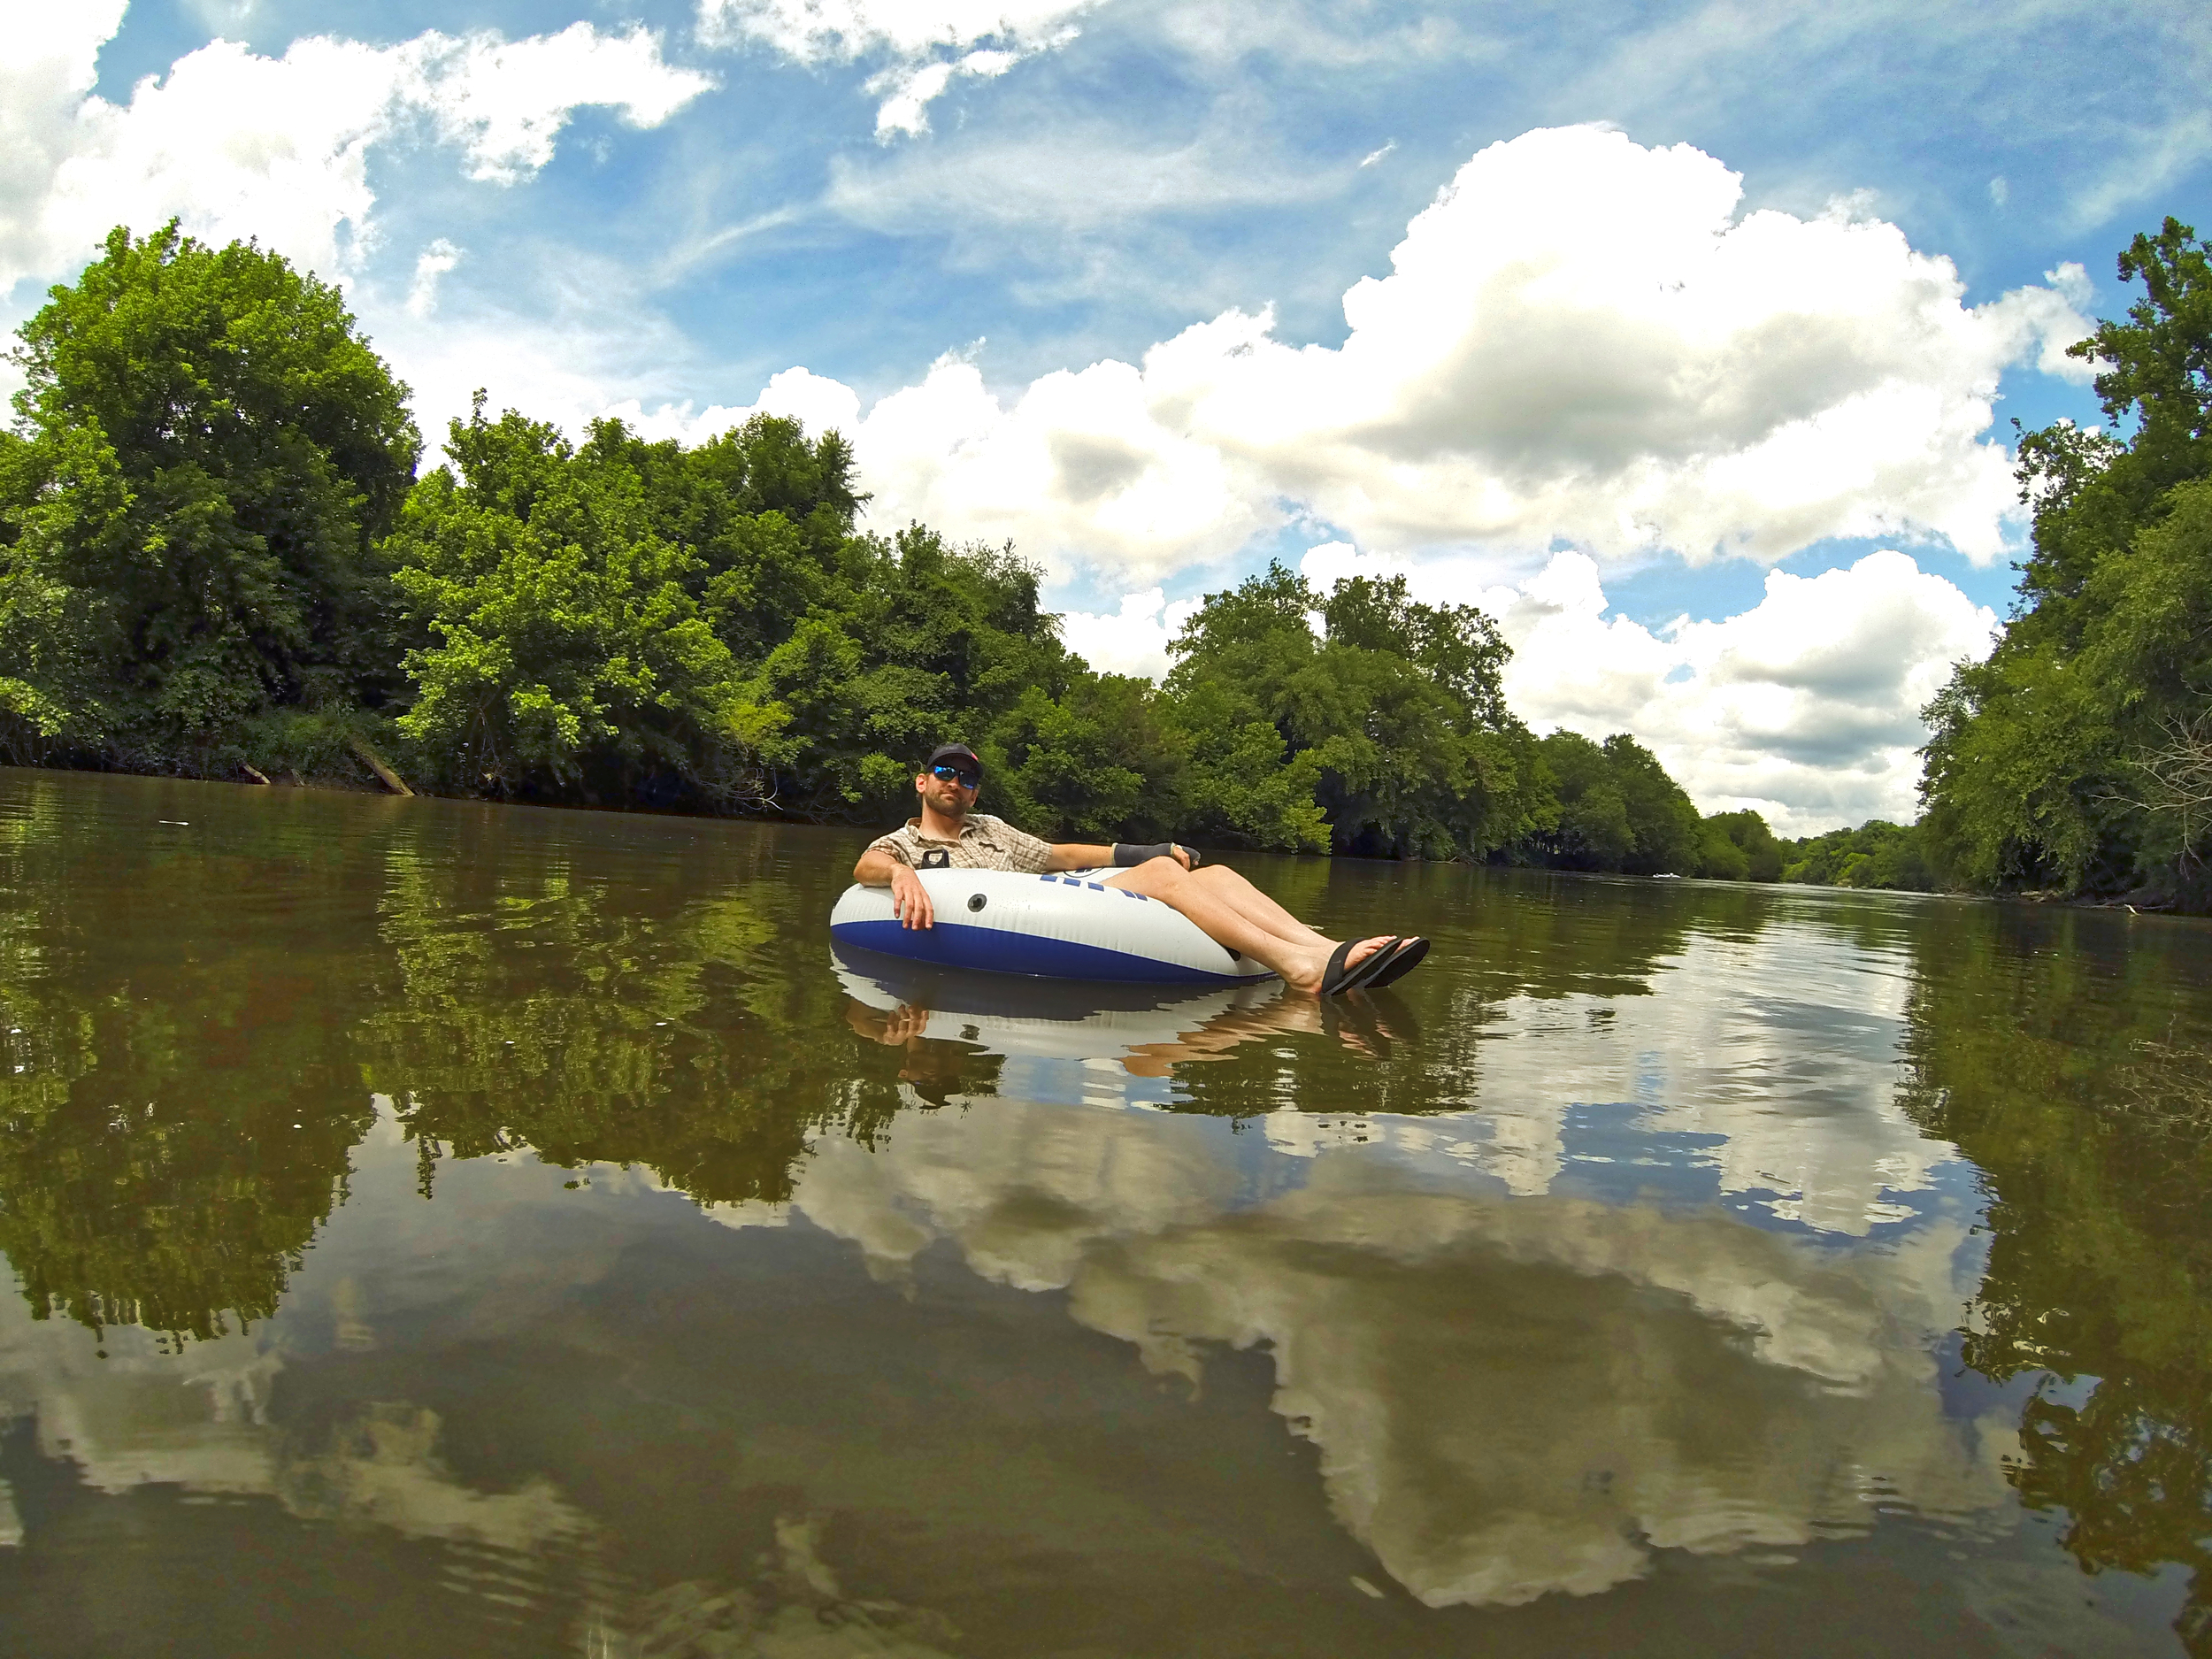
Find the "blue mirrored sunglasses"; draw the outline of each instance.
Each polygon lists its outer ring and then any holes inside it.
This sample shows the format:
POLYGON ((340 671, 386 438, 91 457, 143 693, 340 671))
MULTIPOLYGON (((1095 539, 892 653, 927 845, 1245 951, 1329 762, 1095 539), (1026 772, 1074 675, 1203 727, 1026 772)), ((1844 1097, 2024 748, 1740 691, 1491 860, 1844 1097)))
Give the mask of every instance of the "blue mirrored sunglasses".
POLYGON ((941 779, 957 780, 965 788, 975 791, 979 786, 979 773, 948 763, 940 763, 930 768, 933 775, 941 779))

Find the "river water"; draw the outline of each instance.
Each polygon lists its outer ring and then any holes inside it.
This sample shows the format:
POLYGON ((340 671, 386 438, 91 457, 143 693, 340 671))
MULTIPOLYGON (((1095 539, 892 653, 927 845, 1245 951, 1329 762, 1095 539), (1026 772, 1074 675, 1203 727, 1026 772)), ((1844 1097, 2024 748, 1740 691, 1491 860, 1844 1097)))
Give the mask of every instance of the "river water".
POLYGON ((975 1655, 2212 1654, 2212 928, 2186 921, 1885 895, 1256 856, 1241 866, 1334 934, 1425 931, 1436 952, 1397 988, 1325 1007, 1267 990, 1173 1000, 916 979, 833 960, 825 924, 861 833, 0 770, 0 1652, 42 1655, 975 1655))

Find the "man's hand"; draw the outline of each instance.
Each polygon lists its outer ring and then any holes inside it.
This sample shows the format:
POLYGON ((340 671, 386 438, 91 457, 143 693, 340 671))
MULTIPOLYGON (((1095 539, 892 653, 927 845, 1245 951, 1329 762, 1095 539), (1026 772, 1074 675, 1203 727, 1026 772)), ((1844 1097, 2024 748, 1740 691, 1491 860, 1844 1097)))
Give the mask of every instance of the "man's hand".
POLYGON ((1172 844, 1170 856, 1175 858, 1187 872, 1197 866, 1199 856, 1191 849, 1179 844, 1172 844))
POLYGON ((873 847, 864 851, 854 868, 855 879, 864 885, 891 887, 895 913, 908 928, 928 928, 933 926, 933 910, 927 894, 912 866, 873 847))
POLYGON ((933 910, 927 892, 913 868, 902 864, 895 864, 890 881, 895 913, 908 929, 933 927, 933 910))

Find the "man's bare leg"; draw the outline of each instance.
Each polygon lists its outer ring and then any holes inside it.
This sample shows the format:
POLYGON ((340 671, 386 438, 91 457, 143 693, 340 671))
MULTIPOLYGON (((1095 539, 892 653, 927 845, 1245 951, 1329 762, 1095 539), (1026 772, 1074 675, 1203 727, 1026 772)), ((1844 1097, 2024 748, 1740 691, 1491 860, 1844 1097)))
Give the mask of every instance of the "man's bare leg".
MULTIPOLYGON (((1210 882, 1202 882, 1173 859, 1160 857, 1116 874, 1108 883, 1156 897, 1187 917, 1216 941, 1271 969, 1292 988, 1311 993, 1318 992, 1336 943, 1318 934, 1298 940, 1286 939, 1248 917, 1210 882)), ((1357 941, 1347 955, 1347 966, 1356 966, 1389 941, 1389 935, 1377 935, 1357 941)))
POLYGON ((1203 864, 1191 873, 1193 879, 1206 884, 1240 912, 1279 936, 1293 942, 1326 941, 1326 936, 1282 907, 1233 868, 1223 864, 1203 864))

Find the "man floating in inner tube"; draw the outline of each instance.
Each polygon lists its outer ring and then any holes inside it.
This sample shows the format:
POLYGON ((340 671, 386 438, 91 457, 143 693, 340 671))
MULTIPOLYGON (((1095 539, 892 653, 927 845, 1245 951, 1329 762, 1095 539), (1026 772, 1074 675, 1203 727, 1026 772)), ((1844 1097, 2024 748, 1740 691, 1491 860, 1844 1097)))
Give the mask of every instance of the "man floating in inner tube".
POLYGON ((947 743, 935 749, 915 780, 920 815, 870 844, 855 866, 855 879, 864 885, 891 887, 895 914, 910 929, 934 926, 932 903, 915 871, 933 868, 992 869, 1030 873, 1119 866, 1103 883, 1146 894, 1177 910, 1222 946, 1265 964, 1293 989, 1324 996, 1387 984, 1415 967, 1430 948, 1424 938, 1379 935, 1354 941, 1335 941, 1302 923, 1225 865, 1202 865, 1198 853, 1175 843, 1105 845, 1047 842, 973 809, 983 777, 981 759, 966 744, 947 743))

